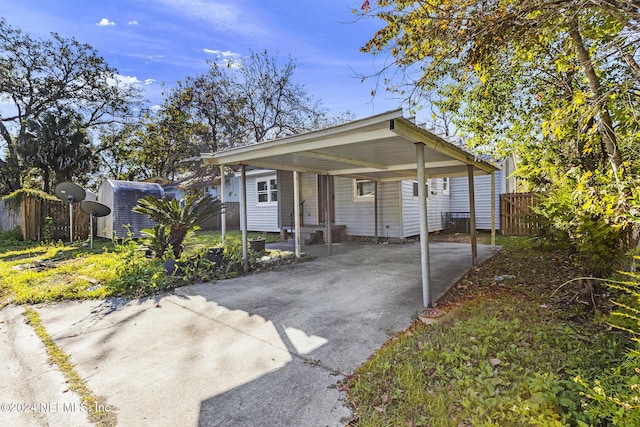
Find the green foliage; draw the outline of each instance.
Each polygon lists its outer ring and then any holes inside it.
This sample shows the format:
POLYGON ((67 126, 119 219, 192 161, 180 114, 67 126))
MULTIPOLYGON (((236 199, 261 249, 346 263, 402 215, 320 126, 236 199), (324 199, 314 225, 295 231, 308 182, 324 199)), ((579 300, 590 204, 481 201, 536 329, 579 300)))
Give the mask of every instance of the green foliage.
POLYGON ((60 201, 56 197, 45 192, 41 190, 29 188, 21 188, 21 189, 14 191, 9 194, 2 197, 3 202, 5 202, 7 206, 15 210, 19 209, 22 202, 23 198, 32 198, 41 200, 60 201))
POLYGON ((600 378, 589 382, 580 376, 575 377, 575 382, 581 386, 584 399, 581 407, 582 411, 591 418, 600 421, 599 425, 627 427, 640 425, 640 361, 637 353, 630 353, 619 365, 606 370, 600 374, 600 378))
MULTIPOLYGON (((227 259, 217 264, 206 255, 210 247, 220 243, 219 233, 201 232, 197 239, 192 238, 177 263, 177 272, 165 273, 164 259, 146 257, 147 248, 132 239, 130 232, 126 238, 112 242, 96 241, 94 250, 84 247, 79 243, 72 245, 61 243, 40 244, 1 238, 5 234, 0 234, 0 305, 11 302, 20 304, 62 300, 104 298, 114 296, 141 297, 188 284, 237 277, 243 270, 240 236, 238 232, 228 233, 227 259)), ((269 266, 293 262, 294 258, 287 254, 274 254, 275 261, 270 259, 269 266)), ((249 252, 252 271, 258 271, 262 267, 253 253, 249 252)), ((21 239, 19 232, 13 237, 21 239)), ((13 231, 4 233, 12 235, 13 231)))
POLYGON ((171 277, 164 274, 164 265, 162 260, 158 259, 150 259, 146 258, 144 251, 137 243, 130 238, 126 238, 120 243, 115 242, 115 252, 118 256, 119 261, 115 268, 115 274, 113 278, 109 283, 109 287, 113 294, 120 296, 124 295, 137 297, 151 294, 174 287, 174 282, 171 277))
POLYGON ((45 243, 49 243, 53 242, 54 230, 55 232, 53 218, 50 216, 46 216, 41 228, 42 236, 42 241, 45 243))
POLYGON ((541 207, 544 223, 542 239, 545 244, 567 239, 567 244, 576 250, 578 262, 596 275, 611 271, 613 259, 625 248, 627 232, 639 225, 638 168, 640 156, 637 146, 640 133, 640 96, 636 89, 640 80, 638 58, 632 46, 636 45, 640 13, 623 2, 544 2, 529 0, 439 0, 428 2, 416 0, 378 0, 375 9, 368 1, 357 14, 381 19, 383 26, 361 49, 366 52, 391 55, 395 61, 382 71, 385 86, 408 100, 410 106, 419 106, 426 100, 432 103, 437 117, 447 117, 470 147, 498 158, 513 156, 518 160, 517 176, 524 179, 531 190, 549 193, 550 199, 541 207))
POLYGON ((538 302, 521 299, 507 293, 493 298, 475 300, 450 316, 428 326, 417 322, 406 332, 395 337, 352 375, 346 384, 358 425, 485 425, 516 426, 535 425, 556 426, 594 423, 597 419, 582 413, 580 387, 572 380, 576 375, 590 376, 620 360, 622 340, 599 327, 573 325, 554 315, 553 311, 541 308, 538 302))
POLYGON ((537 238, 540 245, 547 247, 571 247, 575 252, 576 263, 587 273, 597 276, 606 276, 616 267, 616 263, 626 249, 628 235, 637 222, 639 205, 637 195, 631 194, 637 184, 630 178, 625 182, 616 181, 612 173, 583 173, 576 167, 562 178, 557 180, 554 188, 542 198, 536 209, 541 225, 537 238))
POLYGON ((29 141, 29 125, 42 119, 47 112, 63 108, 71 110, 78 115, 83 128, 95 127, 110 121, 116 121, 130 115, 140 97, 140 91, 135 85, 113 84, 117 79, 117 70, 109 66, 91 46, 53 33, 48 38, 35 38, 10 25, 5 19, 0 18, 0 99, 9 104, 6 108, 16 113, 0 121, 0 134, 7 154, 0 159, 0 194, 7 194, 21 188, 25 176, 30 173, 33 165, 25 161, 18 148, 29 141))
POLYGON ((142 229, 141 233, 143 237, 142 243, 150 249, 154 253, 157 258, 163 258, 167 250, 171 251, 170 244, 170 237, 166 226, 157 223, 152 229, 142 229))
POLYGON ((15 245, 23 241, 23 237, 21 229, 18 225, 12 229, 8 230, 0 230, 0 246, 10 246, 15 245))
POLYGON ((158 223, 159 227, 154 227, 152 234, 153 243, 156 248, 156 257, 163 257, 167 249, 171 246, 173 255, 178 260, 184 248, 183 243, 189 234, 198 229, 198 224, 223 212, 223 205, 218 201, 207 194, 200 197, 186 196, 181 203, 177 199, 170 200, 166 198, 160 199, 150 196, 142 197, 133 209, 136 213, 145 214, 151 219, 158 223))
MULTIPOLYGON (((612 301, 616 307, 608 317, 609 325, 626 332, 630 340, 630 345, 627 350, 625 359, 617 365, 598 373, 597 379, 589 380, 577 375, 575 380, 582 388, 582 392, 585 398, 582 408, 586 413, 596 419, 603 420, 607 425, 622 426, 640 425, 640 274, 636 271, 630 272, 621 272, 622 277, 627 279, 618 281, 610 280, 606 284, 615 294, 612 301)), ((635 260, 640 262, 640 257, 636 256, 635 260)))
POLYGON ((37 169, 41 180, 43 190, 48 193, 56 183, 75 180, 86 181, 86 176, 91 170, 95 162, 91 141, 83 124, 81 116, 73 112, 59 109, 44 111, 41 117, 29 121, 26 136, 18 141, 17 149, 25 164, 37 169))

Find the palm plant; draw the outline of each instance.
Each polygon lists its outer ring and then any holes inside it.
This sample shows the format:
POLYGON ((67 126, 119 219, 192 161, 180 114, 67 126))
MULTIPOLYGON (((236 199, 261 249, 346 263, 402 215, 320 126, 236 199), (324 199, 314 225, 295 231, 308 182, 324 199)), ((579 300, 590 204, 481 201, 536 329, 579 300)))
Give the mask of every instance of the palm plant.
POLYGON ((202 197, 186 196, 180 203, 177 199, 170 200, 166 198, 158 199, 152 196, 144 196, 133 209, 134 212, 147 215, 151 219, 158 223, 158 228, 154 228, 154 232, 169 236, 160 240, 160 245, 156 247, 156 257, 161 257, 167 249, 171 246, 175 259, 179 258, 184 248, 183 243, 188 234, 198 229, 201 223, 222 213, 224 208, 221 202, 208 194, 202 197))

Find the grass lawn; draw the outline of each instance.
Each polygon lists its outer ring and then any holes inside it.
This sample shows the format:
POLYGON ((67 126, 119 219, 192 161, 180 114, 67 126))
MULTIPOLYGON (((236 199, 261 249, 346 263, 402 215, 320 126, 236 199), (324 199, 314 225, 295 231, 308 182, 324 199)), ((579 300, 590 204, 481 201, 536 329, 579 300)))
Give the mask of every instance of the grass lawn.
POLYGON ((441 301, 438 308, 446 314, 428 326, 418 319, 405 331, 394 336, 344 383, 354 415, 351 426, 516 426, 611 425, 584 412, 592 404, 581 393, 585 391, 574 379, 579 376, 590 381, 604 371, 614 369, 621 364, 627 340, 623 335, 594 320, 591 300, 601 306, 607 302, 602 292, 591 286, 566 286, 554 293, 562 283, 581 274, 573 268, 569 254, 558 252, 540 252, 530 247, 526 239, 502 239, 497 243, 505 245, 502 251, 480 266, 471 270, 441 301))
MULTIPOLYGON (((144 249, 134 242, 119 244, 108 241, 95 240, 93 250, 79 242, 69 243, 44 244, 12 241, 0 243, 0 306, 9 303, 35 303, 71 299, 90 299, 117 296, 141 296, 172 287, 186 284, 190 281, 164 277, 163 271, 164 261, 149 259, 144 256, 144 249)), ((201 232, 194 234, 185 244, 184 258, 196 257, 208 249, 221 243, 220 232, 201 232)), ((230 231, 227 236, 227 244, 236 248, 240 246, 241 236, 240 231, 230 231)), ((277 240, 277 236, 251 233, 249 238, 264 237, 268 242, 277 240)))
MULTIPOLYGON (((585 281, 562 286, 566 281, 580 276, 568 254, 563 252, 543 252, 533 249, 527 239, 498 237, 497 243, 504 249, 483 264, 470 270, 438 303, 438 309, 446 314, 427 326, 418 319, 406 330, 394 336, 342 384, 354 414, 350 426, 510 426, 613 425, 609 419, 599 419, 597 407, 582 394, 589 391, 576 381, 578 377, 591 385, 602 372, 614 372, 622 363, 629 338, 603 325, 594 306, 607 311, 607 296, 596 283, 585 281)), ((123 295, 133 297, 145 295, 189 283, 163 274, 163 261, 145 258, 143 249, 135 242, 120 244, 99 241, 93 250, 78 244, 37 245, 20 242, 0 245, 0 307, 7 303, 33 303, 66 299, 100 298, 123 295)), ((219 233, 200 232, 186 242, 185 257, 207 265, 199 256, 206 248, 220 244, 219 233)), ((235 248, 234 257, 238 257, 240 232, 229 234, 227 248, 235 248)), ((466 236, 434 236, 432 240, 465 241, 466 236)), ((264 236, 271 242, 277 236, 264 236)))

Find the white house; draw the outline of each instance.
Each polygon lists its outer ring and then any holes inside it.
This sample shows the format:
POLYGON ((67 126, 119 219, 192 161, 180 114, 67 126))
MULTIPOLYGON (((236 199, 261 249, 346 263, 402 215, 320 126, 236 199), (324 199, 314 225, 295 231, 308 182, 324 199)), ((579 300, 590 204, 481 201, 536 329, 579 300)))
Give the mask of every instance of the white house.
MULTIPOLYGON (((491 204, 491 175, 484 175, 474 177, 475 196, 476 226, 477 230, 490 230, 492 213, 491 204)), ((495 173, 495 177, 494 181, 495 185, 495 226, 498 231, 501 227, 500 222, 500 195, 503 194, 516 192, 516 179, 512 176, 515 169, 515 165, 512 157, 507 157, 498 164, 499 169, 495 173)), ((469 182, 467 177, 455 177, 451 178, 450 201, 450 211, 455 215, 463 216, 470 213, 470 206, 468 194, 469 188, 469 182)))
MULTIPOLYGON (((412 234, 420 235, 420 258, 422 274, 423 302, 425 307, 431 307, 428 231, 442 226, 442 215, 437 209, 438 204, 434 198, 429 211, 427 198, 438 196, 438 179, 441 179, 442 197, 451 198, 444 193, 450 177, 493 174, 497 169, 494 165, 416 125, 414 117, 405 117, 399 109, 332 127, 214 153, 200 153, 204 164, 220 166, 222 170, 229 166, 239 166, 242 180, 240 210, 243 234, 243 249, 248 245, 246 231, 250 228, 249 217, 259 215, 248 211, 260 207, 270 207, 263 212, 264 216, 273 215, 273 206, 277 212, 276 223, 281 227, 284 216, 294 211, 296 226, 301 220, 312 221, 315 212, 318 223, 322 221, 321 210, 324 201, 327 230, 333 230, 331 218, 335 217, 336 227, 354 235, 385 233, 389 225, 389 236, 407 237, 412 234), (275 175, 248 178, 247 166, 277 171, 275 175), (420 217, 418 228, 413 226, 413 202, 420 217), (296 191, 284 191, 288 186, 289 176, 296 191), (250 193, 256 193, 252 203, 248 200, 250 193), (310 206, 316 201, 317 207, 305 206, 308 200, 310 206)), ((471 238, 472 263, 477 263, 477 241, 473 232, 471 238)), ((298 257, 302 255, 299 228, 295 236, 295 252, 298 257)), ((248 250, 243 251, 244 272, 248 272, 249 266, 248 250)), ((330 254, 332 238, 328 236, 327 245, 330 254)))
MULTIPOLYGON (((346 235, 357 238, 376 236, 375 204, 377 200, 378 231, 377 236, 397 241, 419 235, 419 210, 417 181, 409 180, 376 183, 372 181, 341 177, 333 177, 333 198, 330 208, 334 230, 344 229, 346 235), (376 187, 378 192, 376 199, 376 187)), ((279 171, 267 169, 256 169, 247 171, 247 231, 277 232, 293 229, 294 218, 293 193, 293 173, 289 171, 279 171)), ((301 172, 299 185, 301 224, 308 234, 321 229, 326 225, 327 208, 326 176, 301 172)), ((430 232, 443 230, 447 225, 444 220, 446 213, 451 211, 450 177, 427 179, 428 226, 430 232)), ((468 189, 464 189, 464 197, 468 198, 468 189)))

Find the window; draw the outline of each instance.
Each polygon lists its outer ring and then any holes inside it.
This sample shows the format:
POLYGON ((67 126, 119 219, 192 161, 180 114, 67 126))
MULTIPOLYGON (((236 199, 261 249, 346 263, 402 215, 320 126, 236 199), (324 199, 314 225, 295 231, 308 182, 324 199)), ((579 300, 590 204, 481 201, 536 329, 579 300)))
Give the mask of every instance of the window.
POLYGON ((258 203, 268 203, 277 202, 277 179, 270 179, 268 180, 257 181, 257 191, 258 203))
POLYGON ((449 194, 449 179, 448 177, 444 177, 442 180, 443 186, 443 194, 449 194))
MULTIPOLYGON (((430 189, 431 191, 431 179, 427 179, 425 183, 425 186, 426 198, 429 199, 431 195, 430 189)), ((417 181, 413 181, 413 200, 418 200, 419 195, 418 194, 418 183, 417 181)))
POLYGON ((360 200, 373 198, 375 194, 375 183, 372 181, 354 179, 354 200, 360 200))

